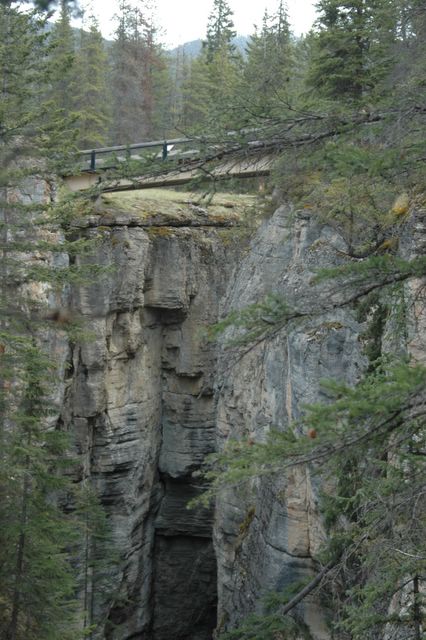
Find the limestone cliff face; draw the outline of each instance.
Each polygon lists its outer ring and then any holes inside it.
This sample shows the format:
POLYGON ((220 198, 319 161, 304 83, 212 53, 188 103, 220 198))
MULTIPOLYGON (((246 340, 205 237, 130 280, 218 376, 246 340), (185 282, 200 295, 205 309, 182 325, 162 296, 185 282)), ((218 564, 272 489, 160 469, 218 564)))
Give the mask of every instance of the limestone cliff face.
MULTIPOLYGON (((270 429, 291 429, 304 404, 324 399, 319 381, 327 377, 355 383, 365 365, 360 338, 361 328, 351 311, 321 312, 321 306, 332 294, 323 287, 312 287, 310 283, 317 268, 336 264, 342 239, 329 228, 320 227, 312 217, 293 212, 290 207, 281 206, 254 239, 251 248, 228 291, 226 305, 229 310, 256 302, 268 292, 276 292, 291 305, 315 314, 277 333, 274 339, 257 345, 242 357, 238 356, 230 369, 226 357, 221 358, 217 379, 219 388, 217 423, 218 447, 222 446, 229 437, 262 441, 270 429)), ((219 629, 231 628, 249 614, 260 609, 262 596, 273 591, 281 591, 294 582, 312 575, 315 568, 312 560, 325 536, 317 508, 317 489, 307 468, 298 468, 286 474, 280 474, 270 479, 253 481, 249 486, 229 489, 218 497, 215 521, 215 547, 217 552, 219 601, 218 612, 219 629)), ((299 611, 315 640, 329 638, 323 614, 315 600, 307 598, 299 611)))
MULTIPOLYGON (((136 218, 127 212, 104 214, 89 223, 88 235, 103 235, 101 246, 91 260, 114 269, 107 277, 74 293, 73 308, 86 319, 91 336, 73 351, 64 422, 77 430, 81 479, 90 478, 105 505, 120 558, 110 573, 114 592, 100 595, 93 575, 94 617, 104 619, 97 636, 117 640, 133 638, 208 640, 218 620, 218 629, 230 628, 260 606, 261 597, 315 571, 312 558, 324 536, 316 504, 316 489, 307 469, 299 469, 285 477, 255 483, 219 497, 215 517, 214 550, 212 513, 186 510, 186 504, 200 489, 193 475, 206 456, 229 437, 262 440, 271 428, 287 429, 300 414, 302 404, 321 398, 320 379, 333 376, 354 383, 364 365, 359 339, 360 327, 350 312, 322 314, 278 334, 269 344, 261 344, 234 362, 204 340, 203 329, 225 312, 255 302, 272 290, 292 303, 312 306, 308 283, 318 266, 333 264, 343 241, 329 229, 320 228, 312 219, 282 206, 254 237, 248 252, 242 243, 228 242, 239 235, 237 230, 220 231, 220 225, 233 223, 232 216, 221 220, 195 217, 180 220, 136 218)), ((329 637, 318 604, 311 600, 301 612, 316 639, 329 637)))
POLYGON ((134 638, 208 640, 215 626, 217 593, 216 562, 212 542, 212 511, 204 509, 187 511, 187 502, 201 490, 192 474, 215 447, 214 348, 205 338, 204 328, 218 319, 219 309, 239 250, 228 227, 238 221, 230 203, 220 214, 207 216, 202 208, 190 207, 170 215, 131 214, 123 210, 100 214, 81 222, 83 234, 100 238, 100 246, 88 261, 111 269, 93 285, 75 289, 71 305, 76 315, 83 317, 88 339, 72 347, 62 420, 68 429, 76 432, 79 467, 77 482, 89 481, 96 487, 107 514, 117 558, 105 570, 109 580, 101 582, 102 571, 92 574, 88 586, 93 620, 102 621, 93 637, 119 640, 134 638))
MULTIPOLYGON (((318 223, 313 216, 282 205, 255 236, 228 289, 224 307, 228 312, 258 301, 268 292, 275 292, 292 307, 307 315, 277 332, 275 337, 236 354, 233 360, 226 348, 220 353, 216 379, 218 391, 217 418, 217 447, 222 448, 229 438, 262 442, 271 428, 281 430, 292 429, 305 404, 327 400, 321 385, 322 379, 333 379, 353 385, 360 378, 368 363, 365 353, 365 332, 369 323, 360 323, 352 305, 338 305, 350 296, 350 286, 342 292, 333 280, 318 283, 312 278, 319 268, 336 266, 344 259, 347 249, 341 236, 331 228, 318 223)), ((215 513, 214 539, 218 565, 218 630, 233 629, 249 614, 262 611, 262 599, 268 592, 281 591, 296 581, 313 576, 316 568, 313 559, 324 540, 325 533, 317 506, 320 479, 305 468, 297 468, 238 487, 230 487, 218 496, 215 513)), ((412 279, 396 294, 381 337, 382 352, 403 354, 420 363, 425 363, 426 316, 424 302, 424 281, 412 279)), ((422 209, 413 212, 400 226, 400 255, 407 259, 425 253, 426 212, 422 209)), ((295 612, 306 623, 311 640, 325 640, 331 637, 326 623, 327 612, 314 597, 308 596, 295 612)), ((297 437, 307 437, 296 431, 297 437)))
MULTIPOLYGON (((211 640, 215 630, 231 629, 248 614, 260 610, 262 596, 315 573, 314 557, 325 536, 317 505, 318 488, 308 469, 302 468, 241 487, 231 487, 219 496, 215 510, 186 510, 187 501, 201 492, 199 481, 194 474, 208 453, 223 446, 229 437, 262 441, 271 428, 291 430, 305 403, 325 399, 319 381, 330 377, 354 384, 366 366, 362 340, 363 327, 349 308, 326 310, 343 295, 330 284, 311 285, 312 276, 319 267, 337 264, 345 247, 342 239, 330 228, 319 225, 314 218, 283 205, 253 236, 249 247, 244 223, 227 207, 219 215, 190 204, 191 212, 137 215, 123 202, 118 210, 109 210, 104 204, 98 215, 83 222, 81 233, 102 237, 97 253, 89 260, 112 268, 104 279, 73 291, 72 307, 84 318, 90 333, 86 341, 70 348, 70 364, 61 421, 76 434, 79 465, 76 481, 90 480, 98 490, 109 520, 117 556, 107 569, 108 581, 103 585, 95 571, 89 585, 92 618, 101 622, 93 638, 112 640, 211 640), (227 312, 257 301, 269 292, 277 293, 309 315, 235 359, 225 348, 206 341, 203 329, 227 312)), ((312 596, 298 610, 314 640, 329 639, 324 610, 312 596)), ((424 354, 417 327, 410 334, 412 349, 424 354)), ((412 240, 405 242, 405 254, 412 252, 412 240)))

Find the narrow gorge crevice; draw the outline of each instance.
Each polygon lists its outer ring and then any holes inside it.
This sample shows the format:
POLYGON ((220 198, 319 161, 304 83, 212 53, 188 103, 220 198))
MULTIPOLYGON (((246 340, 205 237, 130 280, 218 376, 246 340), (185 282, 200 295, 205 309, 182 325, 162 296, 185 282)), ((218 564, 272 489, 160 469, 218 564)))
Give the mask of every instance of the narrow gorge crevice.
MULTIPOLYGON (((263 443, 271 428, 281 431, 293 430, 306 404, 326 400, 320 380, 328 377, 354 385, 369 365, 365 352, 365 322, 349 305, 337 309, 340 292, 326 283, 311 284, 317 269, 342 264, 345 244, 338 232, 307 213, 282 205, 256 232, 225 224, 223 228, 122 226, 81 231, 102 237, 95 255, 80 259, 109 267, 108 276, 91 286, 81 286, 73 292, 73 307, 85 320, 91 336, 73 349, 73 376, 66 379, 65 405, 61 421, 77 434, 78 482, 87 481, 97 490, 107 515, 117 559, 107 567, 109 589, 94 584, 94 617, 102 622, 92 635, 94 640, 211 640, 215 633, 235 629, 249 614, 262 612, 264 598, 269 592, 284 591, 296 582, 311 580, 316 571, 315 559, 327 535, 319 508, 320 480, 306 466, 225 489, 219 495, 214 509, 187 509, 187 503, 204 489, 196 474, 209 454, 222 448, 230 438, 263 443), (305 310, 301 318, 232 358, 223 344, 206 340, 206 328, 228 312, 236 312, 262 299, 272 291, 292 306, 305 310), (331 299, 336 301, 336 308, 323 305, 331 299)), ((314 640, 330 640, 326 611, 316 595, 310 593, 296 611, 314 640)))
MULTIPOLYGON (((96 282, 69 288, 66 304, 87 332, 81 341, 67 341, 65 332, 52 344, 61 378, 54 399, 56 427, 69 432, 74 443, 72 477, 76 487, 94 489, 109 525, 102 562, 89 566, 89 534, 77 562, 84 585, 79 596, 86 627, 93 622, 90 640, 209 640, 239 626, 250 614, 264 614, 265 595, 290 589, 296 582, 310 582, 318 570, 317 557, 327 536, 319 504, 323 480, 306 465, 223 488, 213 508, 187 509, 187 504, 205 488, 196 473, 210 453, 220 451, 232 439, 250 444, 265 442, 271 429, 304 437, 298 423, 306 404, 328 401, 321 380, 329 377, 354 387, 369 366, 368 354, 412 353, 418 362, 424 362, 424 310, 418 294, 424 284, 413 279, 404 286, 404 335, 395 340, 392 324, 402 321, 388 300, 383 310, 376 305, 364 314, 345 303, 335 282, 313 281, 318 268, 342 265, 346 259, 344 239, 337 230, 308 213, 283 204, 266 220, 249 225, 233 216, 215 227, 191 225, 179 226, 124 224, 133 214, 107 226, 101 214, 78 232, 97 240, 95 253, 76 257, 76 266, 90 264, 106 268, 96 282), (263 299, 271 291, 302 314, 263 339, 230 354, 225 343, 235 329, 214 343, 206 339, 206 327, 263 299)), ((297 605, 296 614, 313 640, 329 640, 328 611, 316 593, 311 592, 297 605)), ((399 248, 402 256, 424 251, 424 214, 422 210, 414 214, 401 233, 399 248)), ((65 507, 70 512, 75 508, 72 497, 65 507)))
POLYGON ((77 482, 88 482, 98 493, 108 521, 115 559, 93 576, 94 618, 102 623, 92 632, 93 640, 211 640, 217 617, 217 564, 213 543, 213 511, 202 508, 187 510, 187 503, 204 488, 192 475, 215 448, 215 423, 216 401, 213 391, 216 362, 214 346, 205 339, 204 328, 218 319, 221 301, 239 252, 233 242, 227 242, 229 219, 213 228, 199 225, 194 213, 196 226, 144 227, 111 222, 107 228, 105 217, 98 218, 98 224, 81 232, 101 239, 95 255, 77 259, 108 267, 107 275, 94 284, 77 287, 71 295, 74 312, 83 317, 89 334, 74 350, 72 377, 68 378, 63 420, 76 434, 76 454, 79 462, 77 482), (109 587, 101 584, 101 573, 106 574, 109 587))
POLYGON ((168 640, 172 637, 176 640, 211 640, 217 617, 217 595, 216 560, 210 531, 210 537, 198 537, 194 535, 165 535, 157 533, 154 546, 153 621, 151 636, 153 640, 168 640))

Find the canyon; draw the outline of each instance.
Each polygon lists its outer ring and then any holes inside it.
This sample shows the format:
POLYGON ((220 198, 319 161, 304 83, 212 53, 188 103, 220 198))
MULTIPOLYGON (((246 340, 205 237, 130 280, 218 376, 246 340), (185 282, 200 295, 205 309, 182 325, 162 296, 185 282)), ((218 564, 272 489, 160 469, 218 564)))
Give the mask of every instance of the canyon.
MULTIPOLYGON (((101 197, 92 212, 74 223, 76 235, 99 240, 93 254, 75 259, 80 263, 102 265, 107 271, 92 283, 70 288, 65 303, 82 322, 87 336, 79 342, 60 341, 56 353, 64 374, 57 396, 57 423, 73 437, 77 462, 74 481, 94 486, 106 513, 115 552, 110 562, 90 574, 91 619, 96 623, 92 638, 110 640, 208 640, 238 625, 248 614, 261 611, 263 596, 315 575, 317 554, 327 534, 318 508, 319 478, 304 467, 230 487, 218 494, 215 506, 187 509, 187 503, 206 488, 199 472, 207 455, 233 440, 263 442, 271 429, 290 430, 308 402, 328 401, 320 381, 332 378, 354 385, 368 366, 364 345, 365 325, 352 306, 340 306, 343 294, 333 281, 314 283, 313 277, 319 268, 340 265, 345 259, 345 242, 339 232, 308 211, 296 210, 288 203, 268 203, 262 214, 255 196, 217 195, 212 206, 196 202, 184 193, 146 191, 135 196, 118 194, 101 197), (307 313, 275 333, 273 337, 240 350, 227 348, 227 335, 217 341, 208 340, 208 327, 230 313, 262 300, 270 293, 307 313)), ((381 339, 386 350, 402 349, 424 363, 425 317, 421 305, 413 306, 404 344, 394 344, 390 318, 381 339)), ((312 640, 331 638, 327 625, 327 608, 312 594, 297 607, 312 640)), ((419 209, 401 229, 400 250, 406 257, 425 251, 425 212, 419 209)), ((406 288, 413 293, 420 284, 411 281, 406 288)))

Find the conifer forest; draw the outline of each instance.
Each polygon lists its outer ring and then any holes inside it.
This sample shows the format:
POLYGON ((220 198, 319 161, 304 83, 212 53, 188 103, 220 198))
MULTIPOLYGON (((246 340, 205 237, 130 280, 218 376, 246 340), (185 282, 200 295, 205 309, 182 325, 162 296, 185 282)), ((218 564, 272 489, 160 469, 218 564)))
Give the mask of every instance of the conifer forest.
MULTIPOLYGON (((75 0, 0 0, 0 640, 426 640, 426 0, 316 0, 316 19, 306 34, 295 33, 286 0, 269 4, 250 33, 240 33, 232 0, 205 0, 209 15, 198 40, 167 47, 154 0, 116 0, 111 35, 102 33, 94 3, 75 0)), ((191 21, 185 0, 168 0, 182 7, 182 20, 191 21)))

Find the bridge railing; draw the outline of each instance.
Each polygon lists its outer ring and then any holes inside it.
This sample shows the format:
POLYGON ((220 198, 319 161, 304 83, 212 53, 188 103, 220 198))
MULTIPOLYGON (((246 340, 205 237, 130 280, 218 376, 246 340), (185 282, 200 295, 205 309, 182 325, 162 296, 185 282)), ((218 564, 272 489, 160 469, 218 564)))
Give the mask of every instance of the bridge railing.
POLYGON ((82 158, 82 171, 94 171, 107 168, 114 166, 116 161, 122 161, 130 159, 142 160, 144 151, 157 148, 160 150, 155 157, 164 161, 173 156, 177 156, 181 157, 190 152, 192 156, 197 151, 187 149, 188 145, 197 141, 197 138, 177 138, 168 140, 159 140, 126 145, 122 145, 92 149, 81 150, 77 154, 82 158))
POLYGON ((132 159, 137 160, 146 160, 150 159, 161 160, 173 159, 181 162, 190 159, 195 159, 208 150, 213 153, 231 149, 236 145, 237 150, 241 148, 241 138, 245 143, 246 152, 258 152, 275 142, 279 145, 279 140, 275 141, 270 138, 265 141, 257 135, 263 131, 257 128, 227 132, 222 139, 214 142, 208 142, 206 138, 200 137, 187 137, 149 141, 132 144, 82 150, 77 153, 81 159, 81 170, 94 172, 101 169, 115 168, 119 162, 132 159), (149 150, 159 148, 158 152, 150 155, 149 150))

